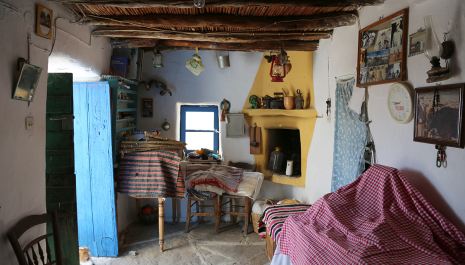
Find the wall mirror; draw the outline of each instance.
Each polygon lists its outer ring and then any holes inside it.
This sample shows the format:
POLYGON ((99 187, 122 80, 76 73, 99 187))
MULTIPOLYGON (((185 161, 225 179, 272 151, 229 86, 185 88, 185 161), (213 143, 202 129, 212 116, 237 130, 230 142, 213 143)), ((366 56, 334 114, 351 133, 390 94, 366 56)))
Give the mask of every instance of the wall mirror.
POLYGON ((34 97, 35 92, 41 75, 42 69, 41 67, 36 66, 26 63, 25 62, 21 68, 21 72, 16 86, 13 93, 13 99, 27 101, 32 102, 34 97))
POLYGON ((406 76, 406 55, 408 38, 408 9, 404 9, 364 28, 359 31, 358 55, 357 70, 358 75, 357 80, 357 86, 361 87, 380 84, 399 82, 405 80, 406 76))

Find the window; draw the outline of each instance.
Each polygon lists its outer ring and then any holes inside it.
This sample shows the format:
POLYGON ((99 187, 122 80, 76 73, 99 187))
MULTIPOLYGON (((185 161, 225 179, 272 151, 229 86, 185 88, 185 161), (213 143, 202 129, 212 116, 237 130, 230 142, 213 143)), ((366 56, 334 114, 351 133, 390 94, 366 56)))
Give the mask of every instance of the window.
POLYGON ((212 150, 217 152, 219 148, 219 133, 218 106, 203 106, 183 105, 181 108, 181 141, 187 143, 186 148, 190 151, 194 151, 203 148, 212 150))

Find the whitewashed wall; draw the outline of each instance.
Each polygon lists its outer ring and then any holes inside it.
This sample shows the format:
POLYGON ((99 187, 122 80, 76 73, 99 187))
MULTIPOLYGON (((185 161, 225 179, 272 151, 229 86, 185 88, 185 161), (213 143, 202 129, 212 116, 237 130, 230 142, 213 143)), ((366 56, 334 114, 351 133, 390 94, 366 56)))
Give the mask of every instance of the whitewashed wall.
MULTIPOLYGON (((436 151, 433 145, 413 142, 413 121, 405 125, 397 124, 390 116, 386 104, 388 91, 391 84, 369 86, 369 96, 368 111, 371 122, 371 128, 377 151, 378 163, 398 168, 411 183, 447 218, 461 230, 465 232, 465 208, 464 204, 465 174, 465 150, 456 148, 447 148, 448 167, 444 169, 435 167, 436 151)), ((455 0, 387 0, 380 6, 363 8, 360 15, 360 26, 363 28, 377 21, 382 16, 388 16, 404 8, 409 8, 409 34, 416 32, 420 27, 424 27, 423 16, 432 15, 435 28, 442 40, 442 32, 446 31, 447 24, 451 21, 451 39, 455 42, 456 52, 451 60, 453 77, 441 84, 449 84, 465 82, 465 75, 462 69, 465 67, 465 58, 463 54, 465 44, 461 35, 465 29, 465 1, 455 0)), ((330 65, 329 76, 330 93, 333 100, 336 86, 335 77, 355 73, 357 59, 358 25, 335 29, 332 40, 321 40, 319 50, 314 53, 314 76, 316 107, 320 114, 324 112, 328 93, 328 56, 330 65)), ((302 188, 287 186, 277 187, 278 185, 267 182, 262 191, 266 197, 294 197, 304 202, 312 203, 330 191, 331 173, 333 151, 334 119, 330 124, 324 119, 318 119, 309 153, 306 186, 302 188), (282 188, 283 194, 275 193, 278 188, 282 188), (270 191, 265 187, 273 187, 270 191)), ((407 59, 408 81, 414 87, 430 86, 426 82, 426 71, 431 67, 425 55, 418 55, 407 59)))
MULTIPOLYGON (((93 39, 91 47, 87 46, 77 39, 59 30, 57 32, 57 39, 52 57, 56 55, 69 58, 68 62, 81 67, 84 71, 73 68, 67 63, 49 65, 48 53, 31 46, 31 64, 39 66, 43 68, 37 91, 33 101, 28 108, 27 102, 11 100, 12 90, 17 80, 16 62, 19 57, 28 58, 27 32, 31 32, 33 44, 41 48, 50 50, 52 45, 51 40, 40 37, 35 34, 36 7, 39 3, 53 10, 54 17, 64 17, 74 21, 74 16, 70 10, 61 4, 49 1, 3 0, 7 3, 19 9, 21 14, 5 11, 4 17, 0 14, 0 52, 1 56, 0 65, 0 79, 2 83, 0 90, 0 170, 0 256, 1 264, 17 264, 12 248, 6 236, 9 229, 18 221, 28 215, 45 213, 45 118, 47 83, 47 71, 55 72, 62 68, 61 72, 73 72, 78 80, 85 80, 108 72, 111 50, 108 39, 93 39), (33 131, 25 131, 25 117, 33 117, 35 123, 33 131)), ((86 27, 74 25, 70 25, 67 21, 59 19, 57 23, 58 27, 65 30, 88 44, 90 39, 90 30, 86 27)), ((43 227, 23 236, 30 239, 37 237, 39 232, 45 232, 43 227)), ((0 13, 4 10, 0 2, 0 13)))
MULTIPOLYGON (((171 130, 162 132, 162 136, 174 139, 179 139, 179 116, 181 104, 196 104, 219 105, 224 98, 231 102, 231 113, 240 113, 251 88, 264 53, 230 52, 230 68, 219 69, 215 51, 198 51, 206 69, 198 76, 193 75, 185 66, 187 60, 192 59, 195 50, 181 51, 163 52, 164 60, 164 68, 153 68, 152 63, 152 53, 145 53, 143 69, 143 81, 154 79, 165 83, 174 95, 170 97, 167 93, 163 96, 159 95, 161 88, 157 89, 153 86, 151 91, 144 91, 140 88, 139 98, 153 98, 154 106, 154 118, 142 118, 139 109, 138 130, 146 130, 160 128, 165 119, 171 124, 171 130)), ((247 125, 244 120, 246 131, 246 136, 238 138, 225 138, 225 123, 220 121, 220 148, 226 161, 236 161, 253 162, 253 156, 249 154, 249 139, 247 125)), ((177 203, 181 221, 185 221, 186 211, 186 198, 177 203)), ((165 202, 165 220, 171 220, 171 198, 165 202)), ((157 201, 153 199, 142 200, 141 205, 149 204, 153 206, 157 205, 157 201)))
MULTIPOLYGON (((465 149, 447 148, 449 167, 438 169, 435 165, 436 152, 433 145, 413 142, 413 122, 403 125, 395 123, 390 117, 386 104, 386 98, 390 84, 369 87, 369 115, 372 122, 371 127, 377 150, 378 163, 398 168, 406 177, 435 207, 461 230, 465 232, 465 209, 463 205, 465 184, 464 164, 465 149)), ((218 104, 224 97, 232 102, 232 112, 239 112, 251 86, 260 62, 261 53, 231 53, 231 68, 222 70, 218 69, 214 52, 200 51, 206 70, 197 78, 184 67, 185 61, 191 58, 193 51, 164 52, 165 68, 159 69, 151 69, 151 55, 147 54, 144 63, 144 81, 152 78, 165 82, 174 93, 173 97, 166 96, 160 97, 157 91, 143 92, 140 97, 154 97, 154 119, 139 118, 139 129, 160 128, 165 118, 171 123, 171 130, 162 134, 167 137, 174 138, 178 137, 177 103, 218 104)), ((383 5, 364 8, 360 15, 360 27, 365 27, 375 22, 382 16, 387 16, 405 8, 409 8, 409 35, 424 26, 423 17, 431 14, 438 34, 444 32, 450 20, 452 25, 451 38, 455 43, 456 53, 451 61, 451 65, 454 77, 442 84, 465 82, 465 74, 460 69, 464 68, 465 58, 462 53, 465 45, 460 34, 464 30, 465 22, 464 16, 465 2, 458 0, 386 0, 383 5)), ((317 120, 308 159, 306 187, 302 188, 277 184, 265 181, 260 196, 273 199, 296 198, 303 202, 312 203, 330 191, 333 154, 334 118, 329 124, 325 118, 317 120)), ((314 79, 316 108, 320 115, 326 111, 325 102, 328 96, 328 82, 334 110, 335 77, 356 73, 358 32, 359 25, 336 29, 332 39, 320 41, 320 47, 314 54, 314 79), (328 58, 330 66, 328 78, 328 58)), ((234 139, 226 139, 222 136, 221 145, 226 161, 232 160, 253 161, 253 156, 249 155, 248 138, 234 139)), ((408 82, 415 87, 427 86, 426 79, 426 72, 430 66, 428 60, 423 55, 407 58, 408 82)), ((171 219, 171 203, 169 199, 166 204, 166 219, 171 219)), ((185 199, 178 211, 181 215, 181 221, 185 220, 185 199)), ((144 201, 155 206, 155 200, 144 201)), ((224 133, 224 123, 220 131, 224 133)))

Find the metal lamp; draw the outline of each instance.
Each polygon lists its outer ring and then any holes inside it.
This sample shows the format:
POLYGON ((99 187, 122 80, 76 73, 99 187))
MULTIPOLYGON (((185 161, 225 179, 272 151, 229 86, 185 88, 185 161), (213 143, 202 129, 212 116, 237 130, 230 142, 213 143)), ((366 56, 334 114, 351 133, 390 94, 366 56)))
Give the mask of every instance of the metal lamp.
POLYGON ((157 40, 153 49, 154 56, 153 59, 153 66, 156 68, 164 67, 163 64, 163 56, 160 51, 159 48, 159 40, 157 40))
POLYGON ((158 51, 156 52, 154 52, 153 62, 153 66, 156 68, 164 67, 163 64, 163 55, 158 51))
POLYGON ((440 57, 446 60, 451 58, 454 50, 452 43, 448 41, 441 43, 437 36, 433 26, 432 19, 431 15, 424 17, 426 33, 425 48, 425 55, 430 61, 432 68, 427 72, 428 76, 427 83, 437 82, 448 79, 450 77, 449 72, 450 72, 448 67, 441 67, 440 62, 440 57))
POLYGON ((290 62, 286 52, 285 52, 282 47, 281 50, 279 54, 275 55, 265 56, 265 57, 271 64, 270 73, 270 77, 272 78, 271 82, 283 82, 283 78, 286 76, 290 69, 290 62))

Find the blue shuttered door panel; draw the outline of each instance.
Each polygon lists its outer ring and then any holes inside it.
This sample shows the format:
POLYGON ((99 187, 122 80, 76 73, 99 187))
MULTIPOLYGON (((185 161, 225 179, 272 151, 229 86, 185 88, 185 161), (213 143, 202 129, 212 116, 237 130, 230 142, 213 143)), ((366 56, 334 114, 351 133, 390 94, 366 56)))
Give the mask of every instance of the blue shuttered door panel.
POLYGON ((116 221, 115 200, 113 171, 111 117, 110 88, 107 82, 97 82, 93 83, 73 83, 74 105, 74 127, 76 192, 79 246, 88 247, 94 257, 116 257, 118 253, 118 245, 116 221))

